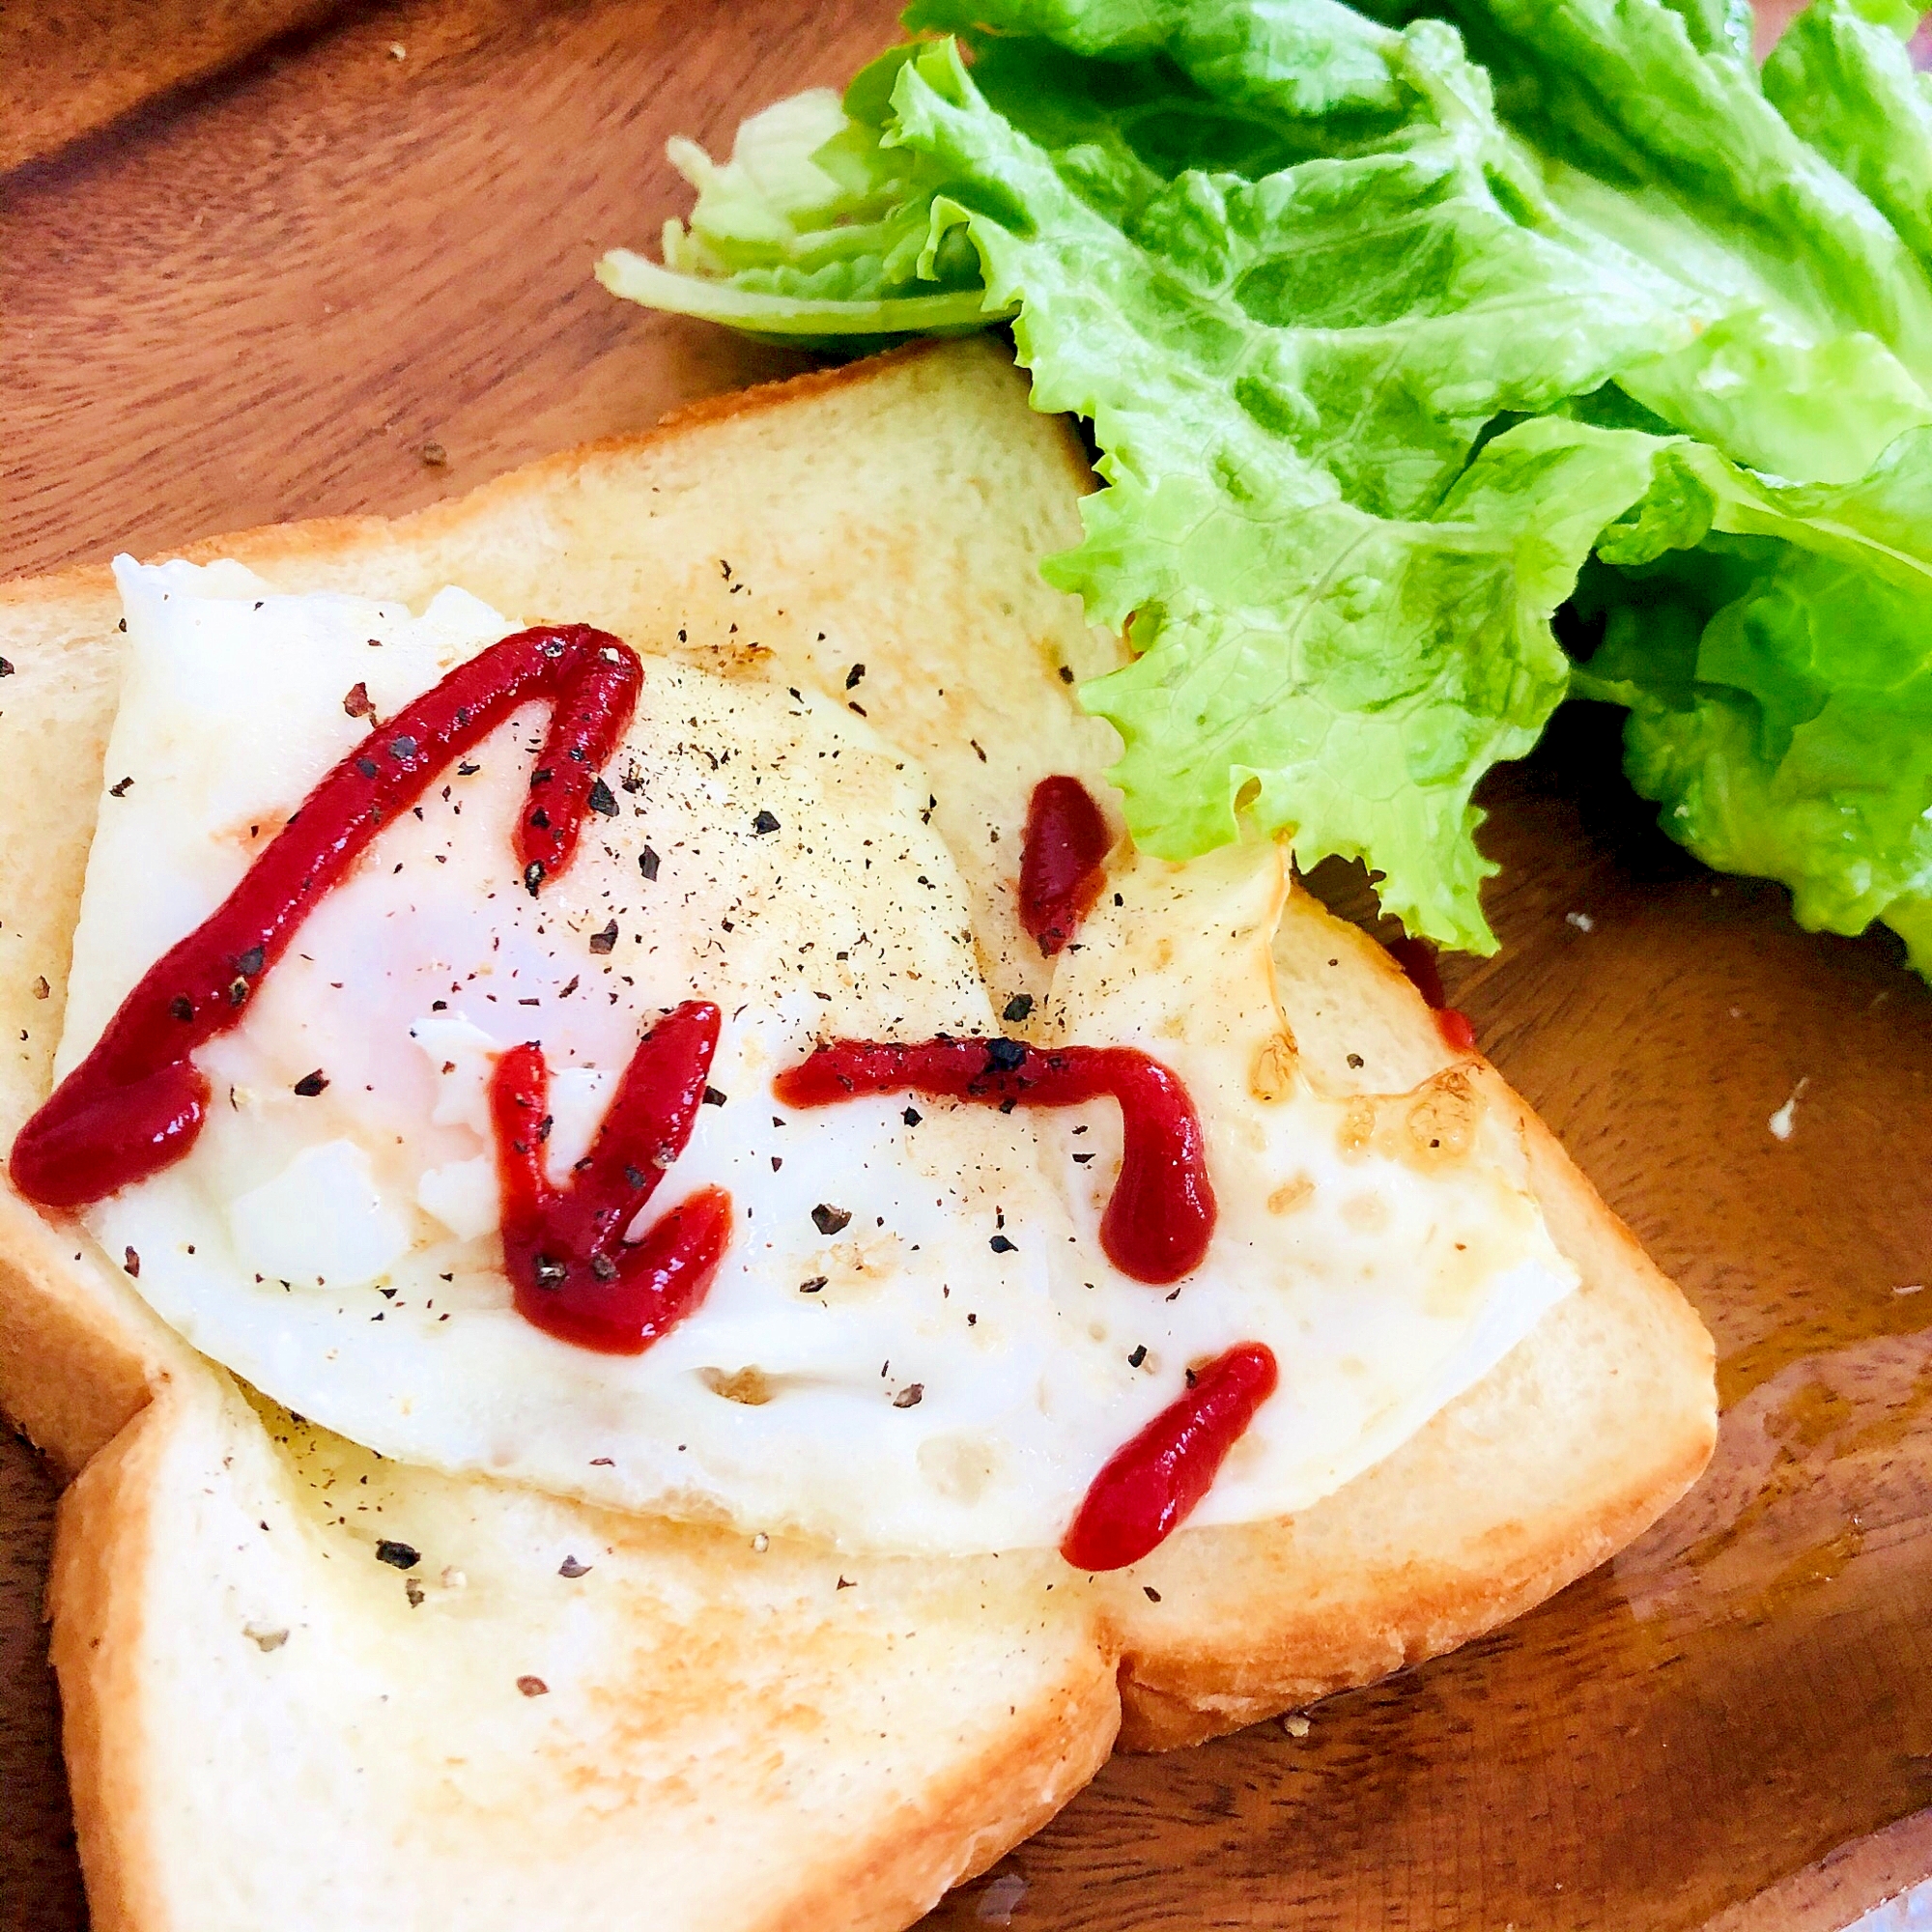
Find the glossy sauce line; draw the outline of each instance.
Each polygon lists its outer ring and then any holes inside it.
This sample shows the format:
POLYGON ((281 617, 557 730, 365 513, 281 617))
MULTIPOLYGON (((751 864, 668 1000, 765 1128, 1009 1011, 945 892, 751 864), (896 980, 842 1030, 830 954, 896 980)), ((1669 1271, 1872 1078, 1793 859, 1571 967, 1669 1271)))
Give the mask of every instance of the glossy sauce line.
POLYGON ((1111 837, 1098 805, 1077 778, 1059 774, 1040 781, 1032 792, 1024 834, 1019 887, 1020 922, 1046 957, 1056 955, 1072 938, 1099 892, 1111 837))
POLYGON ((1123 1162, 1100 1224, 1101 1246, 1117 1267, 1137 1280, 1162 1286, 1177 1281, 1198 1266, 1207 1251, 1217 1214, 1199 1118, 1182 1083, 1169 1068, 1135 1048, 1076 1046, 1045 1051, 1006 1037, 943 1037, 912 1045, 842 1040, 819 1047, 807 1061, 778 1076, 773 1089, 781 1102, 803 1108, 825 1105, 859 1095, 911 1091, 1002 1107, 1076 1105, 1106 1094, 1119 1101, 1123 1128, 1123 1162))
POLYGON ((1138 1561, 1166 1540, 1205 1497, 1225 1459, 1278 1383, 1277 1360, 1265 1344, 1248 1343, 1237 1346, 1189 1375, 1189 1388, 1111 1457, 1093 1481, 1060 1548, 1064 1559, 1075 1569, 1095 1573, 1119 1569, 1138 1561))
POLYGON ((642 676, 638 657, 616 639, 582 624, 515 633, 463 665, 337 762, 213 915, 152 966, 116 1011, 97 1044, 22 1128, 12 1151, 9 1175, 21 1194, 48 1208, 79 1208, 164 1169, 189 1151, 203 1124, 209 1087, 190 1058, 196 1048, 238 1024, 247 1003, 315 905, 345 875, 385 824, 415 803, 441 770, 526 701, 550 698, 554 711, 516 838, 516 857, 531 895, 570 862, 586 810, 616 810, 597 773, 626 728, 642 676))
POLYGON ((1456 1052, 1473 1054, 1479 1051, 1474 1026, 1464 1011, 1447 1005, 1434 949, 1423 940, 1405 936, 1389 942, 1385 949, 1435 1013, 1437 1030, 1444 1042, 1456 1052))
POLYGON ((730 1198, 721 1189, 705 1186, 653 1224, 635 1245, 624 1240, 626 1231, 690 1140, 718 1041, 721 1014, 711 1002, 686 1001, 641 1038, 588 1152, 561 1189, 551 1184, 544 1156, 549 1128, 547 1064, 535 1041, 507 1050, 497 1061, 489 1095, 501 1186, 501 1242, 518 1310, 527 1321, 559 1339, 605 1353, 637 1354, 700 1304, 732 1231, 730 1198))

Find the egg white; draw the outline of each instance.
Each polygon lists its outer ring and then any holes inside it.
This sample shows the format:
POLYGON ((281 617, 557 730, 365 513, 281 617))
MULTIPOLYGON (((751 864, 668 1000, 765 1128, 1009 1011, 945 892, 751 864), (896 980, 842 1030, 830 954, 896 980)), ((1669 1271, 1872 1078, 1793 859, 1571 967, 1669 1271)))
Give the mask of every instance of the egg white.
MULTIPOLYGON (((1222 1219, 1205 1265, 1171 1293, 1120 1276, 1096 1242, 1121 1140, 1112 1106, 1008 1115, 904 1094, 799 1113, 774 1104, 771 1077, 828 1037, 909 1038, 998 1028, 974 946, 974 907, 930 816, 927 775, 891 743, 891 727, 760 673, 731 678, 650 658, 635 724, 609 770, 620 814, 592 819, 574 866, 533 901, 517 881, 510 837, 543 716, 526 708, 436 783, 315 913, 233 1031, 200 1052, 215 1103, 190 1156, 87 1213, 108 1252, 139 1254, 138 1289, 190 1342, 281 1403, 382 1453, 452 1470, 481 1470, 609 1503, 812 1535, 854 1548, 957 1552, 1057 1543, 1098 1464, 1182 1388, 1188 1363, 1248 1339, 1273 1347, 1284 1382, 1221 1475, 1199 1520, 1241 1520, 1303 1508, 1385 1454, 1492 1365, 1575 1281, 1523 1186, 1520 1148, 1464 1095, 1449 1151, 1419 1156, 1402 1123, 1313 1094, 1286 1051, 1257 1093, 1252 1071, 1284 1032, 1266 953, 1288 881, 1273 847, 1244 847, 1182 869, 1126 856, 1037 1018, 1039 1037, 1143 1045, 1182 1073, 1204 1116, 1222 1219), (725 1014, 709 1104, 649 1211, 711 1184, 733 1197, 734 1238, 702 1307, 639 1357, 604 1357, 548 1338, 516 1316, 501 1267, 484 1094, 496 1053, 535 1037, 554 1070, 552 1172, 567 1176, 642 1030, 683 998, 711 998, 725 1014)), ((343 701, 358 684, 384 719, 513 624, 454 588, 417 614, 366 599, 278 595, 236 565, 120 564, 130 659, 76 937, 61 1070, 76 1062, 148 962, 210 913, 317 779, 369 728, 343 701)))

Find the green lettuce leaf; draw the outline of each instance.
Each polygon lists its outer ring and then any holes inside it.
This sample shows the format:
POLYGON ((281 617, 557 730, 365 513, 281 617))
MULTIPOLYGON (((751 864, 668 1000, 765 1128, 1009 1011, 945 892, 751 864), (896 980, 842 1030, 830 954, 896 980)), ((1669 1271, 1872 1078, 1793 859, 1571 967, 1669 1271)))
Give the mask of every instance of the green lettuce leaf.
POLYGON ((1624 569, 1592 575, 1588 598, 1605 622, 1603 641, 1576 681, 1580 694, 1627 704, 1627 770, 1640 793, 1661 803, 1665 829, 1713 867, 1779 880, 1792 890, 1795 915, 1805 927, 1854 935, 1880 919, 1905 936, 1913 964, 1932 976, 1932 430, 1901 438, 1869 476, 1847 488, 1774 485, 1739 472, 1694 443, 1666 446, 1648 496, 1604 536, 1600 557, 1624 569))
POLYGON ((853 110, 888 92, 901 59, 894 54, 860 75, 842 102, 831 90, 816 90, 779 102, 742 124, 729 161, 719 165, 693 141, 673 139, 668 157, 697 193, 688 223, 668 220, 662 235, 662 266, 629 249, 611 249, 596 266, 597 278, 613 294, 654 308, 720 322, 759 337, 838 348, 856 338, 868 348, 914 334, 975 331, 989 321, 976 257, 910 154, 882 145, 878 128, 853 117, 853 110))
POLYGON ((903 67, 895 87, 895 139, 941 168, 981 260, 989 300, 1018 308, 1014 339, 1040 406, 1092 417, 1109 488, 1084 504, 1088 542, 1046 569, 1102 622, 1132 621, 1138 662, 1083 694, 1126 741, 1118 778, 1138 843, 1181 858, 1233 837, 1238 806, 1264 827, 1289 831, 1303 865, 1336 852, 1370 859, 1387 908, 1443 942, 1488 951, 1470 790, 1487 767, 1529 746, 1565 690, 1566 665, 1548 625, 1598 531, 1644 488, 1647 460, 1600 447, 1566 450, 1555 474, 1495 442, 1471 469, 1476 440, 1500 411, 1530 414, 1603 380, 1674 326, 1641 287, 1617 279, 1614 250, 1586 261, 1509 179, 1514 156, 1453 37, 1429 21, 1394 35, 1335 8, 1408 114, 1400 135, 1261 175, 1185 170, 1167 181, 1146 156, 1129 103, 1042 86, 1051 65, 1029 59, 1024 99, 1009 47, 993 42, 969 74, 952 43, 939 43, 903 67))
POLYGON ((1618 384, 1657 414, 1739 460, 1778 474, 1848 483, 1863 473, 1895 436, 1932 420, 1932 288, 1923 264, 1879 205, 1778 110, 1740 40, 1688 0, 1443 0, 1426 10, 1454 17, 1495 77, 1500 114, 1541 159, 1548 193, 1581 226, 1612 239, 1677 285, 1700 323, 1697 336, 1619 373, 1618 384))
POLYGON ((1765 93, 1794 130, 1861 188, 1924 266, 1932 266, 1932 81, 1915 70, 1901 36, 1916 27, 1916 9, 1887 8, 1878 18, 1869 0, 1818 0, 1793 22, 1764 65, 1765 93))
POLYGON ((1549 617, 1577 588, 1606 628, 1586 686, 1632 705, 1631 771, 1706 857, 1789 880, 1813 923, 1920 917, 1911 755, 1885 769, 1896 803, 1793 807, 1859 684, 1845 624, 1806 617, 1816 715, 1796 720, 1788 658, 1811 601, 1835 599, 1886 651, 1902 651, 1929 515, 1897 468, 1932 423, 1931 99, 1904 58, 1896 0, 1817 0, 1760 77, 1738 0, 916 0, 907 26, 955 37, 892 48, 834 99, 809 95, 748 122, 724 165, 683 144, 672 157, 698 192, 688 225, 668 224, 662 267, 617 250, 598 270, 616 292, 752 331, 851 348, 1008 317, 1038 407, 1091 419, 1106 488, 1084 503, 1085 542, 1043 567, 1101 622, 1128 625, 1136 661, 1082 695, 1121 730, 1126 816, 1145 848, 1181 858, 1234 836, 1241 813, 1291 835, 1299 860, 1357 854, 1378 874, 1384 906, 1438 941, 1488 950, 1471 791, 1491 763, 1525 751, 1571 682, 1549 617), (1726 639, 1785 636, 1784 685, 1726 639))

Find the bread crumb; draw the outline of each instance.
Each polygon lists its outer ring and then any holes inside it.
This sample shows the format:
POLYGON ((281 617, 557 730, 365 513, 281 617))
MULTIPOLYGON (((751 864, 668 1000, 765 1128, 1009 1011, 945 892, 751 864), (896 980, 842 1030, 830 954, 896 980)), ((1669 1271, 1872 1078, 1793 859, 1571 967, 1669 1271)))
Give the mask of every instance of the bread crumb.
POLYGON ((1795 1108, 1807 1090, 1809 1083, 1808 1076, 1798 1081, 1787 1100, 1772 1114, 1768 1122, 1769 1131, 1778 1142, 1787 1142, 1792 1136, 1795 1125, 1795 1108))
POLYGON ((1595 929, 1595 920, 1591 915, 1578 911, 1573 911, 1566 914, 1566 923, 1578 931, 1586 934, 1595 929))
POLYGON ((1282 1728, 1290 1737, 1297 1739, 1306 1738, 1311 1732, 1311 1723, 1307 1717, 1299 1713, 1291 1713, 1284 1716, 1281 1720, 1282 1728))

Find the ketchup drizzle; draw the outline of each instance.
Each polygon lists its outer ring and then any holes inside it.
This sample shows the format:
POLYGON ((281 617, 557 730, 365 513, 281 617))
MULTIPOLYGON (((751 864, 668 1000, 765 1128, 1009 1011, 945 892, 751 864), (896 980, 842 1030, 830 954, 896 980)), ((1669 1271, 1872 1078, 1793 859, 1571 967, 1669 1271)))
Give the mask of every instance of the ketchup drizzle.
POLYGON ((1474 1054, 1478 1049, 1474 1026, 1464 1011, 1447 1005, 1434 949, 1423 940, 1406 936, 1390 941, 1385 948, 1434 1011, 1439 1036, 1455 1052, 1474 1054))
POLYGON ((780 1103, 811 1108, 858 1095, 911 1091, 996 1105, 1068 1106, 1109 1094, 1122 1106, 1123 1162, 1100 1224, 1101 1246, 1119 1269, 1142 1282, 1166 1286, 1189 1273, 1204 1258, 1217 1215, 1200 1122, 1184 1087, 1169 1068, 1137 1049, 1072 1047, 1045 1051, 1007 1037, 942 1037, 916 1045, 842 1040, 825 1045, 773 1082, 780 1103))
POLYGON ((1248 1343, 1234 1348, 1195 1373, 1187 1392, 1164 1409, 1109 1459, 1093 1481, 1060 1548, 1064 1559, 1077 1570, 1093 1573, 1121 1569, 1148 1555, 1180 1524, 1208 1492, 1223 1461, 1278 1383, 1276 1359, 1265 1344, 1248 1343))
POLYGON ((417 801, 439 772, 525 702, 549 698, 554 711, 515 841, 525 885, 531 894, 569 864, 604 762, 628 723, 642 676, 638 657, 616 639, 583 624, 527 630, 504 639, 454 671, 365 740, 324 778, 214 914, 152 966, 114 1015, 98 1043, 21 1129, 11 1153, 10 1176, 21 1194, 49 1208, 78 1208, 162 1170, 187 1153, 202 1128, 208 1084, 190 1058, 195 1048, 236 1025, 246 1003, 320 898, 343 877, 384 824, 417 801))
POLYGON ((689 1141, 718 1041, 721 1012, 710 1002, 687 1001, 641 1038, 588 1154, 577 1164, 567 1187, 553 1187, 546 1167, 548 1069, 540 1043, 512 1047, 497 1060, 490 1093, 500 1177, 504 1263, 521 1315, 558 1339, 606 1353, 637 1354, 699 1306, 730 1236, 731 1209, 727 1193, 703 1187, 653 1224, 637 1244, 625 1243, 624 1233, 689 1141))
POLYGON ((1077 777, 1055 775, 1040 781, 1032 792, 1024 835, 1019 884, 1020 921, 1045 956, 1057 954, 1070 940, 1097 895, 1103 879, 1102 864, 1112 840, 1099 807, 1077 777))

